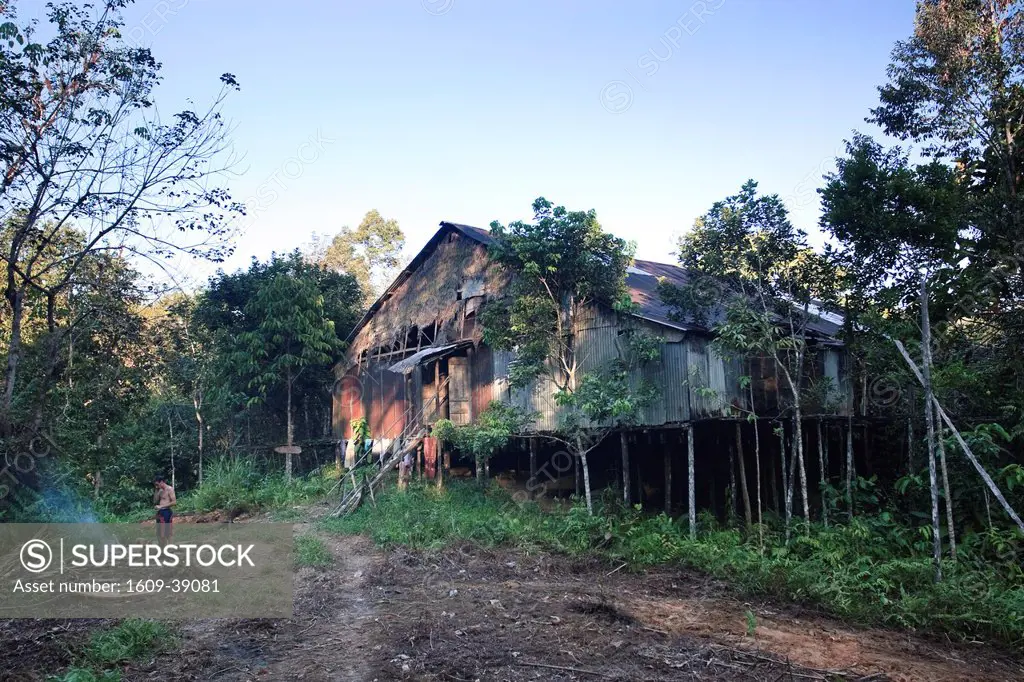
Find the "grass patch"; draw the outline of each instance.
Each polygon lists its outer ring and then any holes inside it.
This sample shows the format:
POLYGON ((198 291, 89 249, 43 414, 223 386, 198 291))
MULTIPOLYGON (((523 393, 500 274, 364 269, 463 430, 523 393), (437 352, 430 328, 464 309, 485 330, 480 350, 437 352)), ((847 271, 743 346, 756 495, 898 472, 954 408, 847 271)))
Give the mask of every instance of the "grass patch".
POLYGON ((219 510, 233 514, 265 510, 280 510, 315 501, 326 495, 337 482, 337 473, 333 466, 329 466, 303 477, 296 477, 288 484, 282 475, 261 473, 251 460, 243 458, 235 459, 223 458, 214 461, 206 468, 203 485, 197 489, 179 497, 178 510, 183 511, 205 512, 219 510))
POLYGON ((365 505, 348 517, 321 522, 325 530, 366 534, 381 546, 400 545, 431 550, 468 541, 484 546, 511 546, 527 551, 553 551, 572 555, 592 553, 628 564, 633 569, 662 564, 682 564, 725 580, 748 594, 765 595, 813 606, 852 622, 923 630, 964 638, 980 638, 1016 646, 1024 645, 1024 572, 1018 555, 1006 555, 1006 545, 1024 548, 1024 539, 1014 532, 991 531, 998 536, 988 540, 980 534, 963 538, 958 563, 945 562, 943 583, 933 584, 928 542, 919 529, 898 524, 889 514, 857 518, 849 524, 796 529, 788 547, 779 528, 766 528, 764 548, 759 546, 756 535, 720 526, 711 516, 702 516, 697 541, 689 540, 686 520, 622 509, 609 498, 599 505, 593 517, 579 504, 564 512, 544 513, 531 503, 520 505, 497 487, 484 491, 469 483, 453 482, 445 491, 414 485, 404 494, 392 489, 378 496, 376 506, 365 505), (998 556, 986 549, 986 543, 1003 548, 998 556))
POLYGON ((318 567, 331 565, 334 559, 331 552, 322 539, 309 534, 296 537, 295 542, 295 563, 299 566, 309 566, 318 567))
POLYGON ((128 619, 109 629, 94 634, 83 655, 86 660, 94 664, 114 664, 139 659, 165 649, 172 639, 171 631, 161 622, 138 619, 128 619))
POLYGON ((110 628, 94 633, 88 644, 79 657, 79 661, 62 675, 48 677, 49 682, 122 682, 120 671, 105 669, 110 666, 144 658, 164 650, 175 640, 167 625, 155 621, 136 619, 128 619, 110 628))
POLYGON ((301 520, 304 516, 301 511, 292 507, 272 510, 270 516, 271 521, 276 522, 293 522, 301 520))
POLYGON ((122 682, 122 678, 120 672, 111 670, 97 672, 89 668, 74 667, 70 669, 64 674, 60 676, 50 676, 47 678, 49 682, 122 682))

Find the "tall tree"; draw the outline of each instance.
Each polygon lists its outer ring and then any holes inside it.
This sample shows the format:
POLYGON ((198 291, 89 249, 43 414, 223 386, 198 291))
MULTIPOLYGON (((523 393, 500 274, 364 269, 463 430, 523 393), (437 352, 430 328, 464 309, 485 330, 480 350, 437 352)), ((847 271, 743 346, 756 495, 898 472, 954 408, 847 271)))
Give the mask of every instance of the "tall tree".
POLYGON ((920 0, 917 7, 914 32, 911 38, 896 44, 888 71, 888 83, 879 88, 881 101, 869 120, 880 124, 887 134, 925 144, 925 153, 937 160, 946 159, 955 163, 977 197, 974 225, 981 235, 976 254, 984 260, 1013 253, 1016 244, 1024 238, 1024 198, 1021 194, 1024 171, 1024 53, 1024 17, 1016 0, 920 0))
POLYGON ((582 465, 588 508, 592 510, 587 455, 605 434, 589 430, 589 419, 577 393, 582 389, 587 393, 621 386, 621 375, 592 376, 584 385, 581 369, 582 358, 576 353, 576 338, 583 312, 596 305, 631 306, 625 284, 626 269, 631 261, 631 250, 625 241, 603 231, 594 211, 570 211, 539 197, 533 204, 534 223, 517 221, 505 226, 496 221, 490 225, 496 243, 490 248, 494 259, 514 274, 507 298, 487 304, 481 314, 485 339, 493 348, 515 352, 509 379, 512 387, 523 387, 542 376, 551 379, 564 415, 561 432, 568 450, 582 465))
MULTIPOLYGON (((4 294, 10 321, 3 392, 0 396, 0 431, 9 435, 23 349, 26 300, 34 291, 52 311, 94 255, 115 250, 157 262, 177 252, 216 260, 227 253, 228 222, 239 207, 217 183, 219 173, 230 164, 220 106, 229 90, 238 89, 233 75, 224 74, 222 91, 204 111, 182 111, 165 123, 155 114, 152 104, 160 67, 147 49, 131 47, 123 40, 120 11, 129 0, 106 0, 97 7, 57 1, 47 5, 48 43, 37 42, 35 22, 18 26, 13 3, 0 3, 3 39, 0 43, 0 216, 10 228, 3 255, 4 294), (53 243, 71 230, 80 236, 56 261, 46 257, 53 243)), ((59 348, 70 331, 51 314, 46 319, 51 349, 59 348)), ((59 353, 53 350, 37 381, 51 386, 59 353)))
POLYGON ((384 219, 377 210, 368 211, 355 231, 346 225, 328 244, 315 241, 312 250, 313 259, 327 269, 352 275, 364 293, 367 306, 381 294, 398 267, 406 239, 396 219, 384 219))
MULTIPOLYGON (((248 386, 256 391, 249 402, 265 401, 269 391, 279 386, 285 391, 286 446, 294 445, 293 387, 296 381, 308 367, 329 364, 342 346, 335 332, 335 325, 324 312, 324 299, 314 282, 293 273, 280 273, 259 290, 247 306, 247 314, 258 321, 255 329, 240 336, 241 349, 233 356, 241 374, 249 379, 248 386)), ((292 452, 286 452, 286 478, 290 481, 292 473, 292 452)))
MULTIPOLYGON (((273 438, 272 433, 285 425, 276 423, 276 416, 285 414, 283 393, 271 391, 265 403, 251 403, 250 375, 238 372, 232 358, 246 349, 241 340, 246 333, 257 331, 262 321, 252 305, 258 294, 279 276, 294 277, 312 284, 323 298, 323 315, 333 323, 338 339, 345 338, 358 319, 362 309, 362 294, 352 276, 331 271, 305 261, 298 251, 284 256, 276 256, 265 262, 253 261, 249 268, 232 273, 218 273, 198 297, 191 318, 190 332, 193 339, 199 339, 205 367, 209 372, 206 410, 208 417, 234 430, 232 444, 238 439, 239 429, 244 428, 247 441, 258 442, 273 438)), ((317 431, 306 430, 305 438, 319 437, 330 421, 330 390, 333 378, 328 366, 303 371, 296 379, 295 392, 309 401, 317 431)), ((197 371, 201 365, 191 365, 197 371)))
MULTIPOLYGON (((747 181, 738 194, 715 203, 707 213, 696 221, 694 228, 679 241, 679 263, 693 276, 689 284, 681 287, 668 283, 662 284, 661 295, 681 316, 709 319, 717 308, 720 319, 713 324, 717 347, 727 353, 768 359, 777 367, 787 387, 793 411, 793 463, 798 469, 805 519, 810 520, 802 429, 804 380, 812 340, 811 323, 820 319, 817 312, 821 301, 831 299, 835 276, 827 260, 808 247, 805 233, 791 225, 786 208, 777 195, 758 196, 756 181, 747 181), (718 284, 713 287, 704 286, 709 280, 718 284)), ((787 529, 788 533, 794 481, 790 475, 786 489, 787 529)))
MULTIPOLYGON (((953 290, 964 269, 960 261, 974 239, 969 231, 966 189, 953 169, 935 160, 912 168, 905 153, 898 148, 886 150, 866 136, 856 136, 847 146, 848 157, 837 160, 837 172, 826 176, 827 184, 821 192, 823 200, 822 226, 840 241, 841 246, 832 253, 844 273, 846 294, 865 302, 859 308, 860 323, 870 320, 864 348, 877 372, 898 359, 886 336, 898 336, 913 328, 914 318, 905 314, 919 305, 921 347, 925 368, 924 418, 933 523, 933 533, 937 580, 941 575, 941 548, 936 471, 936 426, 932 409, 932 336, 929 293, 925 280, 936 279, 947 292, 953 290), (876 349, 869 347, 873 336, 876 349)), ((912 380, 906 371, 896 371, 908 382, 912 380)), ((947 509, 952 502, 945 485, 947 509)))

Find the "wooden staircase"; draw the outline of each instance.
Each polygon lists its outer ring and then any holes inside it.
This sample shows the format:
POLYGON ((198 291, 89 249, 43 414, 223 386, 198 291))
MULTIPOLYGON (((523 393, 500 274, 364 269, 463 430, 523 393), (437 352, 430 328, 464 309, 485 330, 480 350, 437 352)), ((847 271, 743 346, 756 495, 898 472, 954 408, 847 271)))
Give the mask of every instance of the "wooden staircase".
MULTIPOLYGON (((375 490, 379 488, 387 476, 409 452, 414 452, 419 447, 427 433, 427 429, 422 426, 418 426, 414 433, 409 436, 402 436, 393 441, 383 456, 383 464, 372 477, 365 474, 357 476, 360 472, 360 466, 369 463, 368 454, 364 454, 357 462, 357 466, 348 472, 350 484, 343 485, 342 501, 333 513, 332 517, 341 517, 354 511, 358 508, 366 494, 373 500, 375 490)), ((363 471, 369 468, 364 466, 363 471)))

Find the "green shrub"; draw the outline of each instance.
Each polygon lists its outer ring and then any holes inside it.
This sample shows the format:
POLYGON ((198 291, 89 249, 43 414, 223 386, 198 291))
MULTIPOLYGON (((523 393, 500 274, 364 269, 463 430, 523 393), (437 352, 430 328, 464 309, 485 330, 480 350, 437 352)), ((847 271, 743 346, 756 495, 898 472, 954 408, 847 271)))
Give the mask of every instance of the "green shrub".
POLYGON ((333 555, 326 545, 323 540, 313 535, 302 535, 295 538, 295 564, 301 566, 326 566, 333 563, 333 555))
POLYGON ((287 506, 308 503, 325 496, 337 481, 333 465, 313 472, 307 476, 294 478, 289 484, 281 474, 262 474, 251 459, 245 458, 234 459, 226 457, 212 461, 206 469, 202 486, 179 497, 179 509, 200 512, 220 510, 232 514, 236 514, 268 509, 279 509, 287 506))
POLYGON ((323 523, 329 531, 367 534, 379 544, 433 549, 470 541, 486 547, 504 545, 528 551, 549 550, 573 555, 595 553, 634 568, 671 563, 689 566, 729 582, 744 592, 808 604, 855 622, 924 630, 965 638, 984 638, 1014 645, 1024 644, 1024 576, 1017 559, 1023 542, 1016 532, 995 531, 963 538, 958 563, 944 562, 944 582, 934 584, 929 543, 920 530, 899 524, 890 514, 855 518, 850 524, 825 527, 813 524, 786 545, 780 527, 766 526, 764 548, 757 546, 757 534, 721 527, 712 516, 702 514, 697 541, 690 541, 687 520, 623 509, 612 500, 597 505, 594 517, 579 502, 564 512, 542 512, 534 503, 518 503, 497 486, 482 490, 471 484, 454 481, 445 491, 412 484, 405 493, 389 490, 378 496, 376 506, 365 505, 350 516, 323 523))

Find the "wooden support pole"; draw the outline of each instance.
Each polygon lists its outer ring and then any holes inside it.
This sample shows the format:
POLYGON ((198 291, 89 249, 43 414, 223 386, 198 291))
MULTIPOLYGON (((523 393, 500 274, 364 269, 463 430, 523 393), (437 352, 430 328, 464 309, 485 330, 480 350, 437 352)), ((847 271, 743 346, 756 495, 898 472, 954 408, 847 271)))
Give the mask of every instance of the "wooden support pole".
MULTIPOLYGON (((938 416, 950 429, 965 455, 978 472, 988 488, 1000 503, 1004 510, 1022 531, 1024 531, 1024 522, 1006 500, 1001 491, 973 453, 937 399, 933 397, 934 406, 938 416)), ((918 380, 923 385, 924 381, 918 368, 900 341, 894 339, 894 342, 918 380)))
POLYGON ((667 515, 671 515, 672 507, 672 465, 671 448, 666 445, 663 446, 664 468, 664 510, 667 515))
POLYGON ((435 471, 437 486, 440 490, 444 488, 444 456, 445 446, 438 440, 437 446, 435 471))
POLYGON ((630 481, 630 457, 627 433, 623 429, 620 433, 620 443, 622 466, 623 492, 623 502, 628 509, 632 504, 630 481))
POLYGON ((820 418, 816 421, 819 464, 822 516, 822 521, 824 526, 828 527, 828 515, 827 482, 828 477, 827 472, 827 466, 826 450, 823 435, 822 422, 820 418))
POLYGON ((695 473, 694 468, 695 464, 694 447, 694 426, 691 422, 687 428, 688 466, 688 499, 689 531, 691 540, 696 540, 696 520, 695 497, 695 473))
POLYGON ((848 520, 852 521, 854 514, 854 509, 852 491, 855 464, 854 463, 853 434, 853 420, 852 409, 847 421, 846 442, 846 465, 845 478, 846 496, 848 520))
POLYGON ((530 476, 527 488, 528 488, 530 499, 534 499, 534 492, 536 487, 537 469, 537 438, 529 438, 529 472, 530 476))
POLYGON ((736 437, 736 448, 739 478, 745 519, 746 524, 748 528, 752 525, 752 511, 750 498, 747 481, 745 465, 745 456, 742 437, 742 421, 737 421, 735 425, 736 437))

